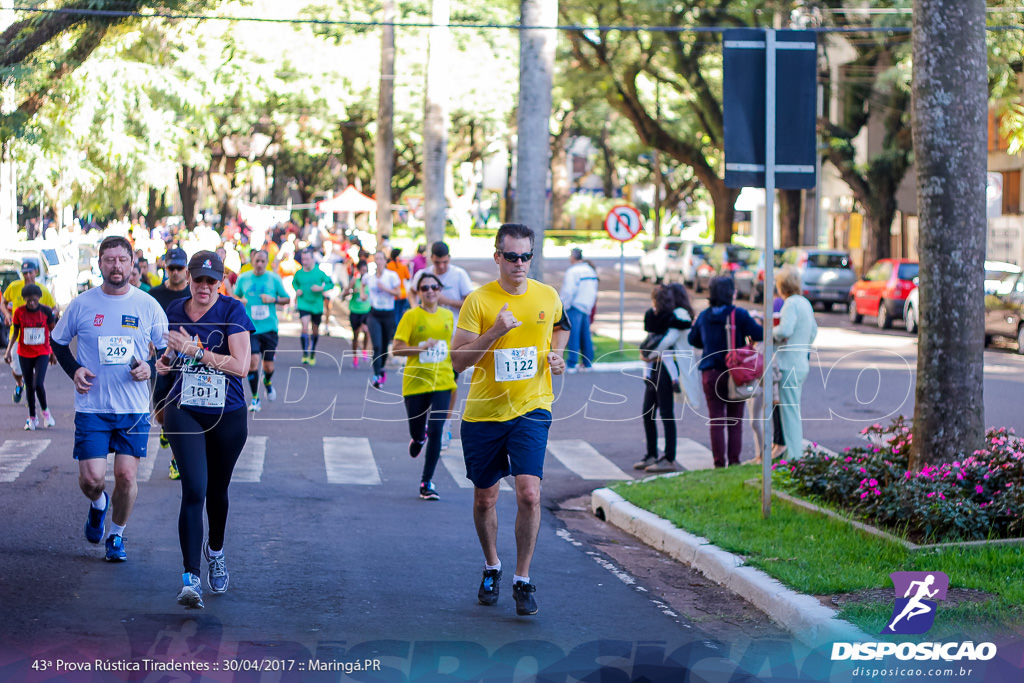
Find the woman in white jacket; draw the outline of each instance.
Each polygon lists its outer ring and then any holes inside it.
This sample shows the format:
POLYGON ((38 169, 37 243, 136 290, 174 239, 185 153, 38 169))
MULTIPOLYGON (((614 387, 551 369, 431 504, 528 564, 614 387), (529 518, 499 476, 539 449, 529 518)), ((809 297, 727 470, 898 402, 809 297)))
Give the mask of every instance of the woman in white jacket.
POLYGON ((779 390, 781 417, 788 458, 792 459, 799 458, 803 452, 803 439, 801 409, 802 386, 809 372, 809 359, 811 346, 816 337, 817 327, 811 303, 801 295, 801 279, 798 270, 788 266, 782 269, 777 284, 778 292, 784 299, 779 325, 774 328, 773 337, 778 345, 775 355, 776 363, 781 375, 779 390))

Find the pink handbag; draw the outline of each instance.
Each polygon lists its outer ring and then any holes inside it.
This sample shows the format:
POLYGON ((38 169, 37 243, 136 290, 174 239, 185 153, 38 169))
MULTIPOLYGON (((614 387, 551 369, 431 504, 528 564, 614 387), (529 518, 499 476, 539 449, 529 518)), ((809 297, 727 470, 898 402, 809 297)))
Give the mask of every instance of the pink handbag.
POLYGON ((736 385, 747 385, 760 381, 764 373, 764 357, 762 353, 755 349, 753 343, 741 347, 737 347, 735 336, 736 332, 735 321, 735 308, 730 317, 730 323, 728 331, 728 340, 729 348, 725 360, 731 378, 736 385))

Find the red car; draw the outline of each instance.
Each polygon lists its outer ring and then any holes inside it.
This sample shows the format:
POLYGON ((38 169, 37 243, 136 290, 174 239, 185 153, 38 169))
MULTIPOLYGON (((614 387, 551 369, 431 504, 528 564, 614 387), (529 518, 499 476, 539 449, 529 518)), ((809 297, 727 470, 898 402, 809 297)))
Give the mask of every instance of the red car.
POLYGON ((852 323, 859 323, 863 316, 876 316, 877 324, 880 329, 890 328, 893 320, 902 318, 905 300, 916 286, 914 280, 918 275, 919 266, 917 261, 906 259, 881 259, 868 269, 862 278, 853 285, 850 291, 849 308, 849 317, 852 323))

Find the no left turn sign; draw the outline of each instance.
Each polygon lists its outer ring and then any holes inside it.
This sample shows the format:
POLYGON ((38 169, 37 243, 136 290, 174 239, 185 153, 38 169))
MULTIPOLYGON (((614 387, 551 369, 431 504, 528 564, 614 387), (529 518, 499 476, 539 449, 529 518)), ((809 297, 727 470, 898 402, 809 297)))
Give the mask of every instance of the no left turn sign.
POLYGON ((631 241, 642 229, 642 221, 640 212, 632 206, 621 205, 612 208, 605 217, 604 226, 607 232, 612 239, 622 242, 631 241))

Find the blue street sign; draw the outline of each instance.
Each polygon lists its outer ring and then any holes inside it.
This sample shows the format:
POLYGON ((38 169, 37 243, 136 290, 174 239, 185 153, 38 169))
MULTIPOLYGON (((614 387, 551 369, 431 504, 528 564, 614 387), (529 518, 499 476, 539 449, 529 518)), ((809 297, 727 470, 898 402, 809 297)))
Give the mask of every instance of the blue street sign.
MULTIPOLYGON (((766 32, 762 29, 731 29, 724 32, 723 49, 723 90, 724 146, 726 166, 725 183, 728 187, 766 187, 766 32)), ((776 47, 775 187, 779 189, 802 189, 815 187, 816 123, 817 84, 816 79, 817 48, 816 35, 813 31, 779 30, 775 32, 776 47)))

